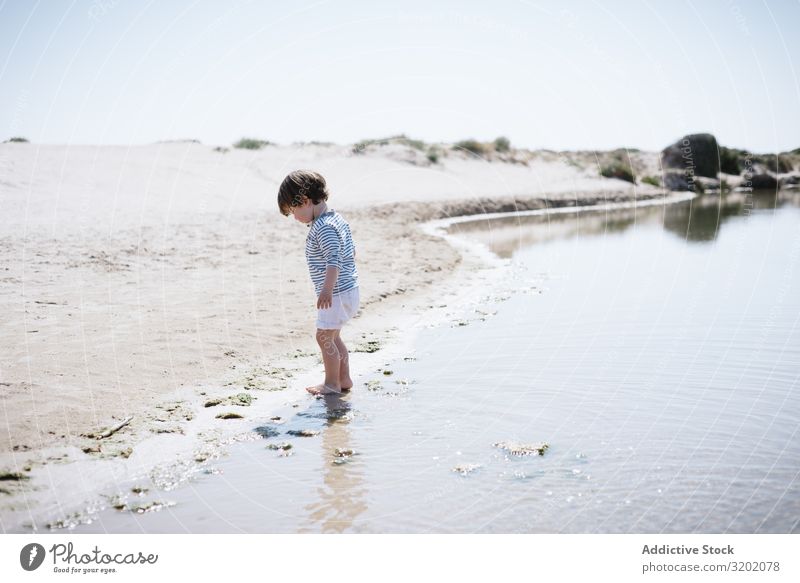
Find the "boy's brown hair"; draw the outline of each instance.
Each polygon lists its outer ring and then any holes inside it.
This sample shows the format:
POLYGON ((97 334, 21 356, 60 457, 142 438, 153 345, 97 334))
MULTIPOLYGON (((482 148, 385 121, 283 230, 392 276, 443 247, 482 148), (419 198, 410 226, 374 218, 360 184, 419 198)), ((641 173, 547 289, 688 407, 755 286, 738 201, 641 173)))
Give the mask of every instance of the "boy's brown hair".
POLYGON ((291 207, 299 206, 303 204, 305 198, 311 199, 313 205, 328 199, 328 191, 326 182, 323 176, 316 172, 308 170, 296 170, 287 175, 280 186, 278 196, 278 204, 281 214, 288 216, 291 212, 291 207))

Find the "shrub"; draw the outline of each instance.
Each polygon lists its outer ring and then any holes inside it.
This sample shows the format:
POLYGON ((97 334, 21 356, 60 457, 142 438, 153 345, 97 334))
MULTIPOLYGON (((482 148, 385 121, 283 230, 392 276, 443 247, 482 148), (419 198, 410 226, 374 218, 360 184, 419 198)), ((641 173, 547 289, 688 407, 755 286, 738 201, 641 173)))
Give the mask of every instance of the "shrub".
POLYGON ((495 151, 500 152, 509 152, 511 145, 509 139, 503 136, 500 136, 494 140, 494 147, 495 151))
POLYGON ((468 139, 455 143, 452 148, 456 150, 465 150, 477 156, 483 157, 487 154, 488 150, 485 144, 473 139, 468 139))
POLYGON ((756 163, 759 163, 766 167, 767 170, 774 173, 787 173, 792 171, 792 166, 786 156, 780 156, 773 154, 764 154, 760 155, 754 155, 752 160, 756 163))
POLYGON ((412 139, 407 137, 403 134, 390 139, 402 144, 421 151, 424 151, 427 145, 424 141, 420 140, 412 139))
POLYGON ((614 178, 623 180, 636 184, 635 178, 628 166, 619 162, 613 162, 602 167, 600 171, 601 175, 607 178, 614 178))
POLYGON ((233 144, 233 147, 243 149, 258 150, 270 144, 270 142, 251 138, 242 138, 237 142, 233 144))
POLYGON ((735 175, 739 174, 741 170, 739 163, 740 156, 747 153, 740 150, 736 150, 722 146, 719 148, 720 162, 720 171, 723 173, 735 175))
POLYGON ((368 140, 364 140, 354 144, 351 150, 353 154, 359 154, 363 153, 366 149, 373 141, 368 140))
POLYGON ((22 137, 12 137, 6 141, 5 143, 13 142, 20 143, 27 143, 30 141, 26 138, 22 137))
POLYGON ((437 148, 432 147, 427 150, 427 155, 426 153, 427 158, 430 162, 434 164, 438 163, 440 154, 437 148))
POLYGON ((660 186, 660 181, 658 177, 652 176, 646 176, 642 178, 642 182, 656 187, 660 186))

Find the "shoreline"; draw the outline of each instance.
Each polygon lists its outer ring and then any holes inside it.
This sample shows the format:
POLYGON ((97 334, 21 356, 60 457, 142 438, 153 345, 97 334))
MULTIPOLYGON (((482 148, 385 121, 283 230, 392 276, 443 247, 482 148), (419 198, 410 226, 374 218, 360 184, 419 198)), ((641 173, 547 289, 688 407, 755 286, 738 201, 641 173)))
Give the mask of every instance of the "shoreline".
MULTIPOLYGON (((61 526, 68 527, 71 520, 81 520, 65 510, 78 506, 103 506, 97 496, 104 490, 139 481, 159 482, 151 476, 158 475, 161 487, 175 487, 201 469, 205 462, 224 454, 227 443, 254 437, 252 418, 265 419, 277 415, 283 416, 309 398, 302 387, 314 382, 323 369, 299 348, 300 356, 284 353, 268 360, 272 373, 288 377, 293 388, 274 391, 252 388, 249 392, 258 396, 249 407, 225 407, 226 412, 244 412, 244 419, 216 420, 217 407, 203 408, 203 401, 219 396, 230 396, 230 390, 220 388, 243 371, 233 367, 219 383, 182 387, 166 394, 158 406, 189 416, 179 423, 182 431, 146 436, 146 431, 121 431, 108 438, 107 449, 125 451, 133 445, 135 449, 126 456, 91 457, 73 446, 49 448, 31 452, 46 460, 32 463, 27 473, 34 484, 50 483, 50 488, 35 495, 24 488, 3 499, 4 529, 8 530, 9 504, 17 500, 27 509, 28 520, 40 521, 61 514, 61 526)), ((424 286, 383 297, 373 296, 361 308, 381 302, 391 314, 368 312, 351 321, 349 335, 375 342, 375 334, 366 336, 371 330, 380 329, 377 339, 381 348, 373 352, 358 351, 359 345, 348 338, 354 370, 372 369, 413 352, 414 338, 421 329, 457 320, 470 305, 483 296, 501 290, 505 284, 502 274, 508 275, 507 262, 496 258, 479 243, 444 234, 440 229, 442 222, 453 221, 456 210, 481 209, 481 213, 459 216, 463 220, 474 220, 491 208, 506 209, 509 203, 501 198, 491 203, 466 199, 442 205, 411 205, 400 210, 394 204, 392 215, 405 225, 410 237, 415 230, 457 253, 458 257, 449 270, 440 269, 424 286)), ((517 207, 534 207, 529 211, 542 213, 602 209, 595 198, 586 196, 586 208, 575 208, 575 199, 557 200, 534 198, 518 202, 517 207)), ((658 195, 634 198, 623 203, 617 195, 610 204, 667 204, 686 198, 658 195)), ((245 367, 245 374, 257 381, 258 363, 245 367)), ((367 212, 381 216, 382 208, 370 207, 367 212)), ((21 528, 26 520, 18 519, 12 528, 21 528)), ((359 374, 354 380, 360 387, 359 374)))

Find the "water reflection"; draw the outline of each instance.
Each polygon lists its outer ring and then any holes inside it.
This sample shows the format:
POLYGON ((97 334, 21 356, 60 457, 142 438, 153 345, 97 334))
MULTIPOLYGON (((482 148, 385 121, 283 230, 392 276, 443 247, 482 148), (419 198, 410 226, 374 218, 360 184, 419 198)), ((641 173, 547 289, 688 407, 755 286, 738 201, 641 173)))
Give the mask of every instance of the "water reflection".
POLYGON ((793 197, 785 196, 783 201, 779 200, 779 194, 772 190, 749 193, 730 193, 721 197, 717 195, 703 195, 683 204, 666 206, 664 217, 664 228, 688 242, 706 242, 715 240, 722 224, 733 217, 745 216, 754 210, 772 210, 784 203, 792 203, 793 197))
POLYGON ((324 416, 327 421, 321 433, 322 464, 318 471, 322 472, 322 480, 316 491, 318 498, 306 505, 305 509, 308 513, 307 525, 299 529, 300 532, 340 533, 351 529, 355 519, 367 509, 363 472, 352 442, 349 424, 353 417, 353 411, 347 397, 332 395, 320 398, 306 415, 324 416))
POLYGON ((690 201, 663 206, 652 206, 635 209, 584 211, 542 216, 513 215, 499 218, 481 219, 453 224, 448 231, 479 240, 500 257, 510 258, 516 250, 534 244, 576 236, 622 232, 637 224, 660 223, 664 229, 688 242, 707 242, 715 240, 723 224, 732 218, 745 216, 754 211, 772 210, 785 206, 800 206, 800 192, 767 190, 750 193, 734 193, 701 195, 690 201), (542 228, 527 228, 532 226, 539 226, 542 228))

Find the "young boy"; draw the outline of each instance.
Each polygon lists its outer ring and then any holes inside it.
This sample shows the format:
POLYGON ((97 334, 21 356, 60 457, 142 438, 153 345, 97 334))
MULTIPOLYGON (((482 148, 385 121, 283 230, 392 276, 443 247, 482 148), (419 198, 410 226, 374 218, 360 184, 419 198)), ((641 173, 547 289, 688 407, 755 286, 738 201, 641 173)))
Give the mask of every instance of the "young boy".
POLYGON ((349 225, 340 214, 327 206, 328 192, 325 179, 316 171, 298 170, 289 174, 280 185, 278 196, 278 205, 281 213, 285 216, 292 214, 296 220, 309 226, 309 232, 306 239, 305 252, 310 275, 315 288, 318 309, 316 339, 321 349, 326 378, 322 384, 309 387, 305 390, 317 395, 336 394, 350 390, 353 384, 349 371, 349 353, 340 336, 341 327, 357 313, 360 302, 357 271, 355 264, 355 249, 349 225))

